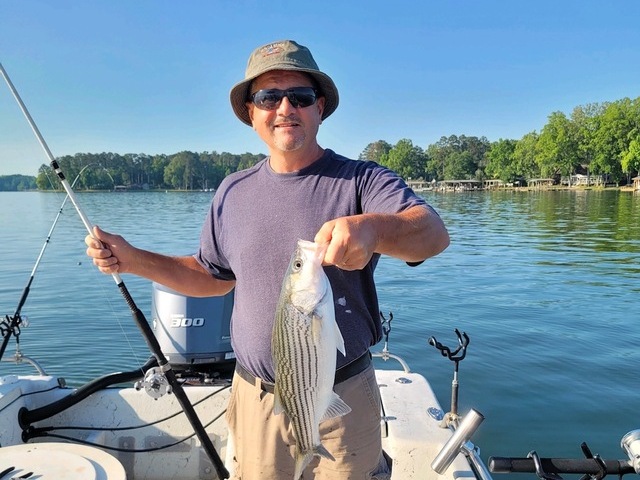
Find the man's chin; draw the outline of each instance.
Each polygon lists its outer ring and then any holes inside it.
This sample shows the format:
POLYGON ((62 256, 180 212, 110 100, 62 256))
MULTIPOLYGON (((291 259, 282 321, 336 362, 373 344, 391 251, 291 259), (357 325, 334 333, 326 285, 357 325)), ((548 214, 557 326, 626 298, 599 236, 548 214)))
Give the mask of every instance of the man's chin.
POLYGON ((285 152, 289 152, 298 150, 302 148, 304 144, 304 139, 284 138, 276 138, 274 143, 276 147, 281 151, 285 152))

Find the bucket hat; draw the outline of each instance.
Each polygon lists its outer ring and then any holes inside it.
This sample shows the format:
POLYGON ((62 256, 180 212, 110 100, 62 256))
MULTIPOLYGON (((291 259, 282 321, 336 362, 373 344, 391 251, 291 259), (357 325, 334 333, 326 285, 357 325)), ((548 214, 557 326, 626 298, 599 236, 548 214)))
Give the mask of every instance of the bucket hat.
POLYGON ((230 99, 233 110, 237 117, 244 123, 250 126, 252 125, 246 105, 250 94, 249 90, 251 82, 264 73, 275 70, 299 71, 309 74, 316 83, 321 95, 325 97, 325 106, 322 116, 322 121, 333 113, 338 106, 339 98, 337 87, 328 75, 320 71, 308 48, 303 46, 292 40, 281 40, 264 45, 254 50, 249 59, 245 73, 245 79, 233 86, 230 92, 230 99))

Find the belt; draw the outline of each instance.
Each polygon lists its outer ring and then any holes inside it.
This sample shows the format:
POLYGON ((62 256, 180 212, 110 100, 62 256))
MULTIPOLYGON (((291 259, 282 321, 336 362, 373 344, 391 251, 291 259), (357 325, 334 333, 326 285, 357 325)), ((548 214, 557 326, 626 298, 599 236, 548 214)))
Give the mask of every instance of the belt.
MULTIPOLYGON (((369 351, 367 351, 352 362, 337 369, 335 375, 334 385, 341 383, 350 378, 364 371, 371 363, 371 355, 369 351)), ((253 385, 260 387, 262 391, 269 393, 274 393, 274 383, 268 382, 258 378, 250 372, 238 362, 236 362, 235 372, 243 379, 253 385)))

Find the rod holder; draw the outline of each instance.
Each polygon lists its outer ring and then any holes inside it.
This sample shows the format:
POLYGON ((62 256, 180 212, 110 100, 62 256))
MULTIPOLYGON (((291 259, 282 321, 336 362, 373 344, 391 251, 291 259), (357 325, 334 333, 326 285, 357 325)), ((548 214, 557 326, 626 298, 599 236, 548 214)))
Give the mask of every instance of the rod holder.
POLYGON ((472 408, 456 429, 454 433, 441 450, 431 464, 431 468, 436 472, 441 475, 445 472, 461 450, 462 446, 466 443, 484 420, 484 416, 472 408))

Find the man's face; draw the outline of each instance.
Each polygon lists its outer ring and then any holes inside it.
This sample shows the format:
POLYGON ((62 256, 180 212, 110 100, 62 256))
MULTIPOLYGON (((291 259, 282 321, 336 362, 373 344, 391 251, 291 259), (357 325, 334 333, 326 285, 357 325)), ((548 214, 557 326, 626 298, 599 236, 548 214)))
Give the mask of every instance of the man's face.
MULTIPOLYGON (((276 109, 272 110, 263 110, 258 108, 251 102, 247 103, 248 112, 254 128, 269 148, 272 154, 276 151, 281 152, 289 152, 311 147, 315 148, 317 131, 320 124, 325 102, 324 97, 319 97, 312 106, 294 108, 285 95, 276 109)), ((262 89, 277 89, 284 90, 296 87, 313 87, 313 81, 304 73, 279 70, 265 73, 252 82, 250 93, 252 94, 262 89)))

